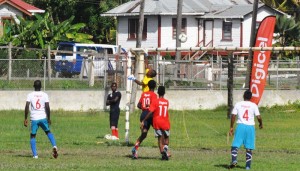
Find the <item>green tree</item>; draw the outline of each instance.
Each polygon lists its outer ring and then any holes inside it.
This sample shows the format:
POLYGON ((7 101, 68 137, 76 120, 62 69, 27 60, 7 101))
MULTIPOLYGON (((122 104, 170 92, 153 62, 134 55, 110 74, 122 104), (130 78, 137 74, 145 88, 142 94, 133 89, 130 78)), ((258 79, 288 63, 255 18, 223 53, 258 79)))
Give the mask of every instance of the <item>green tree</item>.
POLYGON ((277 36, 275 36, 275 39, 278 40, 276 44, 276 45, 283 46, 297 46, 300 44, 299 39, 300 41, 300 23, 295 21, 294 17, 291 17, 289 18, 285 15, 281 16, 277 16, 276 19, 275 31, 273 32, 277 33, 277 36))
MULTIPOLYGON (((299 46, 300 44, 300 23, 295 21, 296 20, 292 17, 289 18, 285 15, 281 16, 277 16, 276 21, 276 23, 274 33, 277 33, 275 37, 274 38, 276 41, 277 42, 273 45, 282 47, 287 46, 299 46)), ((294 58, 295 53, 294 53, 287 51, 283 51, 284 55, 279 55, 285 58, 294 58)))
POLYGON ((293 16, 294 16, 296 21, 300 21, 300 4, 298 0, 262 0, 262 2, 269 6, 277 9, 293 16))
POLYGON ((91 1, 69 0, 24 0, 27 2, 32 4, 37 7, 45 10, 50 13, 50 16, 56 24, 67 19, 71 16, 75 16, 74 21, 73 19, 73 24, 78 23, 85 23, 86 27, 84 28, 83 32, 89 34, 93 36, 92 40, 96 43, 104 43, 115 44, 115 37, 111 37, 115 35, 116 25, 116 20, 112 17, 101 17, 100 15, 105 12, 123 3, 130 1, 131 0, 97 0, 91 1))
POLYGON ((46 44, 50 44, 51 48, 55 48, 56 44, 60 41, 71 41, 89 43, 93 43, 91 40, 93 36, 83 33, 79 32, 85 27, 84 23, 71 24, 75 17, 73 16, 66 20, 58 24, 54 24, 53 20, 51 18, 49 13, 44 13, 46 14, 40 15, 36 14, 34 20, 27 20, 23 18, 19 18, 21 24, 5 23, 11 28, 4 31, 4 36, 0 38, 0 44, 7 44, 8 42, 12 42, 14 46, 22 46, 40 48, 44 49, 46 44))

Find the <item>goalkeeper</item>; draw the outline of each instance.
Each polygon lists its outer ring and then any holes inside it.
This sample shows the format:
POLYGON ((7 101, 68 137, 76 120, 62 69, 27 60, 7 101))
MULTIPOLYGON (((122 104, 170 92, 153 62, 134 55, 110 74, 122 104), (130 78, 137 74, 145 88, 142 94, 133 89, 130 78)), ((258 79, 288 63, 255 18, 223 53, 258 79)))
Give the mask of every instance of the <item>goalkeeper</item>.
POLYGON ((145 92, 149 91, 148 83, 150 80, 154 80, 152 79, 157 75, 156 71, 148 66, 148 60, 146 57, 145 64, 145 75, 142 81, 137 80, 134 76, 135 75, 130 75, 128 78, 128 79, 133 81, 139 85, 143 86, 142 87, 142 91, 145 92))

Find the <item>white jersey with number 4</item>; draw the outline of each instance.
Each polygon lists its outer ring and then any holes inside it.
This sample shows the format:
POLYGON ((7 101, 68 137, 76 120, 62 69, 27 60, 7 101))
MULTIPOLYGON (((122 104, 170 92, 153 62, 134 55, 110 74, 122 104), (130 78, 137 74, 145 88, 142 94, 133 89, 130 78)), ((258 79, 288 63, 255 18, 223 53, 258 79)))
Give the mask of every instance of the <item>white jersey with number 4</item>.
POLYGON ((49 99, 47 94, 41 91, 36 91, 29 93, 27 96, 27 102, 30 102, 30 107, 31 105, 30 112, 30 119, 33 120, 37 120, 44 119, 46 118, 45 105, 46 102, 49 102, 49 99))
POLYGON ((236 103, 232 111, 233 116, 234 115, 238 115, 237 123, 240 123, 248 125, 255 125, 255 116, 261 115, 260 114, 258 108, 258 106, 254 103, 250 101, 242 101, 237 103, 236 103))

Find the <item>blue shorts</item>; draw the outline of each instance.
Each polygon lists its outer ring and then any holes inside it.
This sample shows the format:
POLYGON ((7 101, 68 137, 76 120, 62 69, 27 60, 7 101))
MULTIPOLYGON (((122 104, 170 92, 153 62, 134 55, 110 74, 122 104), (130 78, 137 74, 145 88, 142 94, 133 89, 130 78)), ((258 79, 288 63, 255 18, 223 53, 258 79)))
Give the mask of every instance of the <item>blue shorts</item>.
POLYGON ((41 127, 46 133, 46 131, 50 131, 50 130, 47 119, 45 118, 46 119, 36 120, 31 120, 31 134, 35 134, 34 135, 36 134, 39 127, 41 127))
POLYGON ((242 144, 243 146, 244 144, 244 148, 254 150, 255 148, 255 129, 254 125, 252 125, 238 124, 235 131, 233 143, 232 141, 232 147, 235 147, 240 148, 242 144))

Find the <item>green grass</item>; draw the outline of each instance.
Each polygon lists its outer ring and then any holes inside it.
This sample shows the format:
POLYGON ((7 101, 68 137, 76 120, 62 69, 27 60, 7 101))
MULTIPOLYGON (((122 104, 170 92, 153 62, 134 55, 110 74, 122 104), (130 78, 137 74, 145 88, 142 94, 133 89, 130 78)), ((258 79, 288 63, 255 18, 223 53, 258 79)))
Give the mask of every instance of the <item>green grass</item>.
MULTIPOLYGON (((96 90, 103 89, 103 81, 98 79, 99 80, 95 80, 94 85, 93 87, 89 87, 89 84, 88 79, 83 79, 81 82, 78 78, 78 80, 51 80, 51 82, 47 81, 45 81, 45 86, 43 79, 39 79, 42 81, 43 89, 44 87, 48 90, 96 90)), ((0 80, 0 89, 3 90, 31 90, 33 86, 33 80, 28 80, 20 79, 18 80, 10 80, 12 81, 4 80, 0 80)))
MULTIPOLYGON (((157 141, 154 137, 152 128, 147 138, 142 144, 139 150, 139 160, 132 160, 130 156, 132 146, 139 134, 139 110, 130 115, 130 130, 129 135, 130 145, 126 144, 124 138, 125 122, 125 111, 122 112, 119 123, 120 141, 110 141, 103 139, 104 135, 110 133, 108 113, 92 111, 88 112, 80 112, 52 111, 52 124, 51 128, 56 138, 59 149, 59 158, 54 160, 51 156, 51 146, 47 138, 40 128, 38 132, 37 137, 37 145, 39 156, 37 160, 32 158, 29 142, 29 128, 23 127, 24 111, 0 111, 0 170, 140 170, 217 170, 225 170, 230 161, 230 146, 232 138, 227 139, 227 133, 229 129, 229 120, 225 118, 227 113, 225 106, 214 110, 180 111, 170 111, 171 124, 170 151, 172 155, 169 161, 161 161, 159 152, 157 146, 157 141)), ((264 129, 261 130, 257 129, 257 134, 256 149, 253 153, 252 170, 300 170, 300 136, 299 131, 300 109, 299 104, 292 104, 287 106, 277 106, 270 108, 261 108, 264 125, 264 129)), ((239 162, 238 167, 234 170, 244 170, 245 156, 245 152, 242 148, 239 152, 239 162)))

